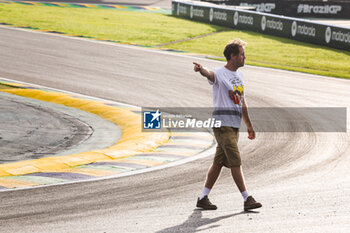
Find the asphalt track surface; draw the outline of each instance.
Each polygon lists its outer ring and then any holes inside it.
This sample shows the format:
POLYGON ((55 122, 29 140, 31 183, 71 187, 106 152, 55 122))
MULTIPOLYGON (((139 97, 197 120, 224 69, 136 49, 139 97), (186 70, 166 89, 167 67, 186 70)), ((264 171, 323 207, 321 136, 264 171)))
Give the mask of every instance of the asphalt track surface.
MULTIPOLYGON (((240 145, 248 189, 264 206, 256 212, 242 212, 242 199, 227 170, 223 172, 209 198, 219 207, 217 211, 203 211, 195 209, 195 202, 202 189, 206 172, 212 161, 212 156, 179 166, 123 178, 105 180, 0 193, 0 223, 2 232, 207 232, 348 232, 350 225, 350 193, 349 172, 350 160, 349 133, 259 133, 256 140, 248 141, 246 132, 241 134, 240 145)), ((0 77, 28 82, 141 106, 212 106, 211 88, 203 78, 193 72, 192 60, 211 68, 224 64, 219 62, 120 45, 116 45, 22 30, 2 28, 1 29, 0 77)), ((250 107, 350 107, 350 81, 255 67, 244 67, 247 100, 250 107)))
POLYGON ((0 92, 0 105, 3 110, 0 116, 0 164, 46 157, 65 155, 99 149, 104 149, 114 144, 120 139, 121 131, 118 126, 93 114, 56 104, 22 97, 2 92, 0 92))
POLYGON ((0 144, 0 163, 5 163, 29 159, 35 159, 40 157, 44 154, 52 155, 67 148, 71 145, 73 146, 80 143, 91 136, 92 132, 91 128, 86 124, 78 119, 53 110, 54 109, 47 109, 41 105, 31 103, 24 98, 20 98, 11 94, 0 93, 0 106, 7 111, 2 111, 0 126, 0 133, 1 137, 0 144), (80 131, 82 133, 76 133, 80 131))

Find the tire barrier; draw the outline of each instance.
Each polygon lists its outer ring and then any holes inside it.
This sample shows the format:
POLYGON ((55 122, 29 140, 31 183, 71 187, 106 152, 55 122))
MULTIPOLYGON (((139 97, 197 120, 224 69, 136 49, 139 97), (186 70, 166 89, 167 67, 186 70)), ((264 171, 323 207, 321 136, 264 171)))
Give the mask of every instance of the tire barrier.
POLYGON ((246 30, 292 39, 299 41, 316 44, 339 49, 350 51, 350 28, 341 27, 330 25, 294 18, 264 13, 239 9, 232 7, 194 1, 176 0, 172 0, 172 15, 188 19, 237 29, 246 30))

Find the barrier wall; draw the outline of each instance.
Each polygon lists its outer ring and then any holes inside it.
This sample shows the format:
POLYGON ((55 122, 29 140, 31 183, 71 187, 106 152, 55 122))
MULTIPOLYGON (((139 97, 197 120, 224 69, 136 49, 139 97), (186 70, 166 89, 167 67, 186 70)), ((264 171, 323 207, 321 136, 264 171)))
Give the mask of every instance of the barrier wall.
POLYGON ((174 0, 172 2, 172 14, 180 17, 202 22, 239 29, 252 31, 271 35, 293 39, 300 41, 346 50, 350 51, 350 28, 340 27, 312 22, 295 18, 281 16, 258 12, 237 9, 233 7, 218 5, 196 1, 174 0))
POLYGON ((221 4, 239 6, 248 6, 255 7, 256 11, 275 14, 296 17, 308 17, 331 18, 337 18, 350 19, 350 1, 338 0, 327 1, 315 0, 204 0, 202 1, 211 2, 217 4, 221 4))

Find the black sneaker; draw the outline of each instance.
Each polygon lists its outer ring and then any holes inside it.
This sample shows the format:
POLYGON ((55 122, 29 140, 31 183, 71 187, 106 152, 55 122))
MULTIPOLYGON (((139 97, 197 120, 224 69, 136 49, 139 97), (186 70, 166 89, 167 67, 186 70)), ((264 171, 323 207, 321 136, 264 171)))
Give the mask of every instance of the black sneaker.
POLYGON ((250 195, 244 203, 244 210, 247 211, 252 209, 261 208, 262 206, 262 204, 258 202, 256 202, 254 198, 251 196, 250 195))
POLYGON ((197 203, 197 205, 196 206, 205 210, 216 210, 217 208, 217 206, 213 204, 209 201, 208 196, 205 196, 201 199, 198 198, 197 203))

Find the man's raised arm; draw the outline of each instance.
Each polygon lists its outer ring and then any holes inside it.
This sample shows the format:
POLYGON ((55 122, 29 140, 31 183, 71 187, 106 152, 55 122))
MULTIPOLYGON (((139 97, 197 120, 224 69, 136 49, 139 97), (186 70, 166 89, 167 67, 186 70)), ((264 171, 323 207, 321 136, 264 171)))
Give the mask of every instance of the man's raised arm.
POLYGON ((214 72, 210 71, 206 68, 199 64, 195 62, 193 62, 194 66, 194 71, 197 72, 199 71, 201 75, 205 77, 210 81, 214 83, 215 79, 214 76, 214 72))

